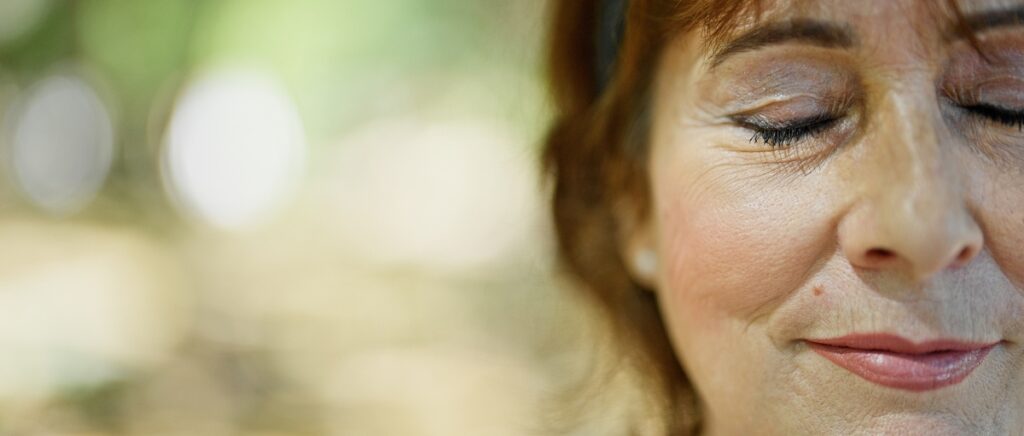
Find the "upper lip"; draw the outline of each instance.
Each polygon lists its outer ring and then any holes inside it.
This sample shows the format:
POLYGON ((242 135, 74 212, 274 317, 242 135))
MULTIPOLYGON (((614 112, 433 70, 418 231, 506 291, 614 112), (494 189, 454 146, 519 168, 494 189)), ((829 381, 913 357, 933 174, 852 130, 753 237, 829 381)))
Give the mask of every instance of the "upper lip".
POLYGON ((830 346, 869 351, 885 351, 902 354, 923 354, 946 351, 970 351, 990 347, 999 342, 976 342, 942 338, 916 343, 906 338, 897 335, 881 333, 871 333, 869 334, 852 334, 840 337, 820 339, 808 339, 807 342, 830 346))

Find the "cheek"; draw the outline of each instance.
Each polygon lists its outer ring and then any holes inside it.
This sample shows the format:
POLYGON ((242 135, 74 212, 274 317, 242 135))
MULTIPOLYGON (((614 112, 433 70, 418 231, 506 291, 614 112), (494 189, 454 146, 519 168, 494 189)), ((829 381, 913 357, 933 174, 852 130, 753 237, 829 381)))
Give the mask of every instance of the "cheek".
POLYGON ((735 178, 736 182, 722 182, 730 177, 713 177, 704 180, 718 180, 719 184, 702 183, 701 179, 655 185, 660 251, 665 260, 659 285, 670 318, 679 318, 712 329, 731 321, 748 325, 796 292, 835 249, 834 221, 828 194, 815 187, 824 184, 805 181, 785 184, 766 184, 759 180, 735 178))
POLYGON ((991 189, 979 196, 982 200, 977 208, 983 212, 976 214, 985 233, 985 247, 999 266, 1000 269, 1018 290, 1024 290, 1024 250, 1020 249, 1024 246, 1024 188, 1019 181, 1007 180, 1002 183, 996 183, 991 189))

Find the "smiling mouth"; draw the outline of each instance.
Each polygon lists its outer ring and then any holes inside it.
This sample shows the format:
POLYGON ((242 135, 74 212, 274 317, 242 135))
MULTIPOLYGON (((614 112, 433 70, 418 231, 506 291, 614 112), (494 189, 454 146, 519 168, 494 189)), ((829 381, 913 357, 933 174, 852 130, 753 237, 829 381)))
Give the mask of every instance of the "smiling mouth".
POLYGON ((938 340, 917 344, 898 336, 886 334, 856 334, 837 338, 805 340, 812 350, 837 365, 866 380, 886 387, 915 392, 929 391, 956 384, 968 377, 984 360, 988 354, 998 343, 975 343, 950 340, 938 340))

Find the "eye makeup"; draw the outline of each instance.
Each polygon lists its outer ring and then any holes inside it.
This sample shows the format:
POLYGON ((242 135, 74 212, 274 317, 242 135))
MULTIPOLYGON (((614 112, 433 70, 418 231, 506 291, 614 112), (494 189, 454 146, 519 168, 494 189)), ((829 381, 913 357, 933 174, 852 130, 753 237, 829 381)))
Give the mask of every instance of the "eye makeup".
POLYGON ((849 99, 821 98, 802 96, 759 107, 730 117, 735 124, 752 132, 750 142, 757 144, 761 143, 775 149, 788 147, 808 137, 814 137, 835 126, 849 111, 850 107, 849 99))
POLYGON ((833 125, 839 117, 823 113, 808 118, 789 121, 781 126, 769 126, 756 122, 744 121, 740 123, 754 132, 749 141, 756 143, 763 143, 773 148, 789 147, 793 143, 801 140, 808 136, 814 136, 833 125))
POLYGON ((700 81, 701 99, 712 103, 726 113, 739 113, 751 108, 801 96, 823 98, 837 98, 841 95, 855 90, 857 79, 846 57, 830 54, 826 49, 799 47, 775 47, 751 53, 743 53, 731 58, 711 74, 705 74, 700 81))
POLYGON ((979 151, 993 162, 1019 167, 1024 159, 1024 34, 1017 29, 985 36, 979 51, 964 46, 952 49, 946 66, 940 77, 940 95, 944 103, 947 121, 959 125, 958 131, 973 150, 979 151))
POLYGON ((979 85, 969 84, 950 84, 946 86, 943 92, 948 100, 967 115, 1020 131, 1024 126, 1024 79, 1002 77, 992 80, 987 80, 979 85))
POLYGON ((1013 110, 987 104, 979 104, 975 105, 962 107, 972 114, 1020 131, 1024 131, 1024 110, 1013 110))
POLYGON ((743 130, 742 136, 737 137, 733 145, 726 147, 733 151, 756 159, 755 163, 772 165, 771 174, 800 173, 806 174, 824 162, 845 144, 856 128, 859 111, 852 93, 837 97, 816 97, 802 96, 758 107, 729 117, 733 125, 743 130))
POLYGON ((857 76, 846 64, 845 57, 829 53, 827 49, 800 47, 779 47, 748 54, 741 54, 723 64, 708 85, 706 96, 730 124, 744 130, 746 140, 735 144, 740 151, 791 151, 796 146, 812 140, 830 143, 842 138, 833 134, 837 129, 845 132, 850 124, 843 122, 853 111, 859 90, 857 76))

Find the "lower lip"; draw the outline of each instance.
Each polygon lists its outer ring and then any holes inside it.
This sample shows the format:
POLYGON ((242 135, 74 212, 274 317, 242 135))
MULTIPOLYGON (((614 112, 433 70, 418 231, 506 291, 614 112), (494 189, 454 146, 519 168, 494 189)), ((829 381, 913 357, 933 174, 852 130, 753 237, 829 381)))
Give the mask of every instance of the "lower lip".
POLYGON ((962 381, 981 364, 994 345, 968 350, 956 350, 917 354, 901 353, 888 351, 851 348, 807 342, 812 350, 839 366, 869 381, 884 386, 909 391, 918 392, 929 391, 956 384, 962 381))

